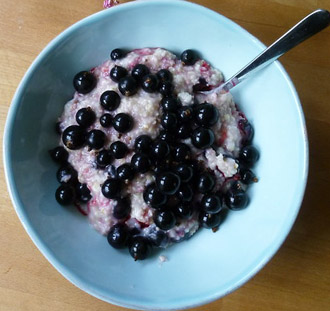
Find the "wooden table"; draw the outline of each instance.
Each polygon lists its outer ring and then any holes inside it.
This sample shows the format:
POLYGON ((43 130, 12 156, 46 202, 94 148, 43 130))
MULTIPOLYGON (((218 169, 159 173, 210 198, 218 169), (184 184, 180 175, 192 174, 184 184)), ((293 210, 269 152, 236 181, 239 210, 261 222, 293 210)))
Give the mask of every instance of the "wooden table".
MULTIPOLYGON (((309 179, 305 197, 299 216, 288 238, 279 251, 263 270, 244 286, 226 297, 208 305, 193 309, 213 311, 252 310, 294 310, 305 311, 330 310, 330 111, 330 27, 287 54, 281 60, 292 79, 300 96, 306 118, 310 144, 310 168, 309 179)), ((127 310, 101 301, 81 291, 61 276, 39 252, 22 227, 9 199, 4 178, 3 165, 1 160, 0 197, 0 311, 44 310, 53 311, 98 310, 96 311, 127 310)), ((20 1, 0 0, 0 118, 2 135, 7 112, 16 87, 30 64, 49 41, 70 25, 88 15, 102 9, 102 0, 93 1, 65 0, 34 0, 20 1)), ((266 44, 270 43, 296 22, 316 8, 330 9, 330 0, 197 0, 196 2, 217 11, 233 20, 248 30, 266 44)))

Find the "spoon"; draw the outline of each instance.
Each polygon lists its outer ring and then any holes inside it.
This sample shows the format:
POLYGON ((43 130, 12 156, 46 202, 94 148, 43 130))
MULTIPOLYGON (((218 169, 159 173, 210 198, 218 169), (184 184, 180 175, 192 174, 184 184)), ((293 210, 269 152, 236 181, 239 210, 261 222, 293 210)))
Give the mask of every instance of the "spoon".
POLYGON ((298 23, 255 58, 237 73, 225 82, 210 90, 197 92, 206 95, 211 93, 224 91, 227 92, 232 88, 244 80, 253 73, 270 64, 291 49, 307 39, 327 27, 330 23, 330 13, 326 10, 318 9, 307 16, 298 23))

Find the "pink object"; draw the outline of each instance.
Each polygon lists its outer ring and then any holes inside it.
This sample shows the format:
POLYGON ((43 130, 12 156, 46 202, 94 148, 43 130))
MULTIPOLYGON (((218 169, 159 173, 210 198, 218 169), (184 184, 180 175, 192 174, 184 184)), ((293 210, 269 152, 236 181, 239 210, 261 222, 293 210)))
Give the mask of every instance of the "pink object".
POLYGON ((110 8, 114 6, 119 4, 119 1, 115 0, 104 0, 103 4, 103 8, 110 8))

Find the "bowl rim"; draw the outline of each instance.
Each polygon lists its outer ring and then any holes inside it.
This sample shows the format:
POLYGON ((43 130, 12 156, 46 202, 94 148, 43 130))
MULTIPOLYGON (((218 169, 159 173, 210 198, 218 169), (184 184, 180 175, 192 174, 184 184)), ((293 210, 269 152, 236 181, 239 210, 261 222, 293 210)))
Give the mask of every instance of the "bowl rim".
POLYGON ((82 290, 95 297, 109 303, 128 308, 142 310, 175 310, 192 308, 212 302, 234 291, 248 281, 268 263, 284 242, 292 228, 301 206, 305 191, 307 182, 309 162, 309 156, 308 139, 305 119, 300 101, 296 90, 289 76, 279 61, 274 62, 271 66, 277 66, 292 93, 292 96, 299 115, 299 122, 303 132, 303 176, 299 193, 290 219, 287 220, 283 234, 278 237, 270 249, 260 262, 247 274, 242 277, 229 289, 205 296, 202 300, 188 303, 169 303, 170 307, 163 307, 138 303, 131 303, 120 301, 113 297, 109 297, 109 293, 91 286, 59 261, 42 240, 36 232, 29 222, 29 218, 24 209, 24 204, 20 199, 18 193, 12 170, 12 161, 10 157, 11 139, 14 124, 15 116, 20 105, 20 101, 22 94, 30 78, 44 58, 59 44, 74 31, 83 25, 92 23, 100 18, 120 12, 131 8, 149 6, 170 5, 184 7, 198 11, 212 19, 219 19, 228 24, 234 29, 244 34, 248 37, 258 46, 263 50, 266 46, 259 40, 242 27, 223 15, 210 9, 198 4, 186 1, 154 0, 140 0, 121 4, 110 9, 100 11, 86 17, 78 21, 63 31, 47 44, 34 60, 24 75, 16 90, 9 108, 4 130, 3 143, 3 158, 5 177, 8 190, 14 208, 24 228, 33 242, 39 250, 55 269, 74 285, 82 290))

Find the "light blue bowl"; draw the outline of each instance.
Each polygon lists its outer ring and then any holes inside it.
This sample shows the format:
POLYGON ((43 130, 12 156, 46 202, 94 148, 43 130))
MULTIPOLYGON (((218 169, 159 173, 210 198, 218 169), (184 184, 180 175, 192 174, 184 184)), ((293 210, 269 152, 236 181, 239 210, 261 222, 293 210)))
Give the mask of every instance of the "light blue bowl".
POLYGON ((59 272, 81 289, 103 300, 130 308, 154 310, 181 309, 208 303, 225 295, 241 286, 261 269, 280 247, 290 230, 296 217, 302 200, 307 178, 308 158, 308 147, 303 112, 293 84, 281 65, 277 62, 233 90, 234 97, 255 127, 254 143, 261 151, 261 157, 255 171, 261 180, 250 189, 251 204, 243 211, 230 213, 228 218, 217 233, 203 229, 190 240, 174 246, 160 253, 168 257, 168 261, 160 265, 157 256, 140 262, 134 262, 126 251, 117 251, 108 246, 106 239, 91 228, 87 220, 72 208, 63 208, 56 203, 54 193, 57 186, 55 175, 56 167, 48 157, 47 150, 56 145, 58 138, 53 129, 54 122, 61 112, 64 104, 73 95, 72 77, 79 71, 98 65, 108 58, 110 51, 117 47, 136 48, 161 46, 178 53, 188 48, 198 49, 204 58, 223 71, 226 77, 234 73, 261 51, 264 47, 257 39, 228 19, 203 7, 183 1, 169 1, 157 0, 123 4, 93 15, 77 23, 55 38, 41 53, 30 67, 19 86, 13 100, 8 116, 4 139, 4 162, 9 191, 18 216, 34 243, 59 272))

